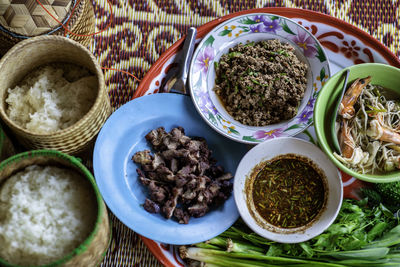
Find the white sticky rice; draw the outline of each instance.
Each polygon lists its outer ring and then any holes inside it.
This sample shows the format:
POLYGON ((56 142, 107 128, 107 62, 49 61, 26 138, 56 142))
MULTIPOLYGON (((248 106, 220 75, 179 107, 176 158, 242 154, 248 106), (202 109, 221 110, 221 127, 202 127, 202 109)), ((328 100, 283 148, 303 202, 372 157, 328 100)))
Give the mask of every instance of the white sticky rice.
POLYGON ((66 128, 72 125, 84 116, 89 110, 93 104, 96 97, 97 81, 96 77, 83 68, 72 64, 52 64, 40 67, 24 78, 16 87, 8 89, 8 95, 6 99, 7 106, 6 112, 10 119, 23 128, 32 132, 40 134, 58 131, 66 128))
POLYGON ((0 257, 11 263, 25 266, 30 265, 43 265, 59 259, 71 252, 83 242, 93 229, 97 213, 97 204, 93 190, 88 182, 76 172, 53 166, 44 166, 32 165, 8 178, 0 188, 0 257))

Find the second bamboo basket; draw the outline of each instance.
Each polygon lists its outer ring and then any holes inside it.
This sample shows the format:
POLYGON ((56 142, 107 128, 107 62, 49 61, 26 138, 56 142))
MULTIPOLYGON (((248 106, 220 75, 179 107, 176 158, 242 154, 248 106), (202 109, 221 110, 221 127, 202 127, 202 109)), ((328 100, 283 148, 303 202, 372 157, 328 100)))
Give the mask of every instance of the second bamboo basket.
POLYGON ((29 149, 51 149, 72 154, 80 152, 87 148, 92 142, 106 120, 111 113, 111 107, 105 85, 104 77, 100 66, 96 59, 91 52, 80 44, 67 38, 59 36, 41 36, 39 37, 34 37, 19 43, 10 50, 7 53, 0 61, 0 117, 22 145, 29 149), (14 122, 7 116, 6 109, 7 105, 5 101, 7 97, 7 90, 14 87, 29 73, 40 66, 58 62, 63 62, 70 63, 87 68, 93 74, 97 77, 97 90, 94 103, 88 112, 78 121, 70 127, 52 133, 42 134, 34 133, 23 128, 14 122))

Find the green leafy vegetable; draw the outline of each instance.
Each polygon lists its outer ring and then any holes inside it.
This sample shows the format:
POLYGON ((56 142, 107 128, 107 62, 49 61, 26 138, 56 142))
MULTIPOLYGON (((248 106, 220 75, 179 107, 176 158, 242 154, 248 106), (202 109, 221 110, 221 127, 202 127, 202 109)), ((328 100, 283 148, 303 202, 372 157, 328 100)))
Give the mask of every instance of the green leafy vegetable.
POLYGON ((378 193, 382 195, 386 202, 396 206, 400 207, 400 181, 396 182, 375 184, 375 188, 378 193))
POLYGON ((356 259, 373 260, 377 260, 385 257, 389 252, 389 248, 383 247, 378 247, 376 248, 362 249, 358 250, 342 251, 336 251, 330 252, 320 253, 320 255, 325 256, 330 256, 334 258, 341 259, 356 259))
POLYGON ((283 244, 268 240, 254 233, 240 220, 233 226, 216 238, 195 245, 196 247, 184 248, 183 257, 205 262, 211 266, 241 266, 245 267, 256 266, 276 266, 281 265, 298 267, 305 266, 400 266, 400 229, 399 220, 383 205, 367 206, 367 199, 360 201, 345 199, 335 222, 322 234, 308 241, 295 244, 283 244))
POLYGON ((361 188, 360 190, 363 196, 363 197, 368 199, 368 204, 373 207, 376 206, 377 206, 382 202, 382 198, 380 194, 378 192, 371 188, 361 188))

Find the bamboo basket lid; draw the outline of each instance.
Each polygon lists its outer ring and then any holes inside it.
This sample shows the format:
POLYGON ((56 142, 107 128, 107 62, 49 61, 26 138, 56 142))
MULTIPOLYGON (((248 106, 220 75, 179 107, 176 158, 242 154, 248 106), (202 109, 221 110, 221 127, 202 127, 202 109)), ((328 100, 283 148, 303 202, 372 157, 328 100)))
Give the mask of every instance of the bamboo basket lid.
MULTIPOLYGON (((0 24, 4 29, 14 33, 26 36, 36 36, 50 31, 58 26, 60 26, 54 18, 52 18, 36 0, 0 0, 0 24)), ((66 20, 75 2, 74 0, 39 0, 42 4, 57 20, 62 21, 66 20)))
POLYGON ((0 0, 0 57, 6 53, 13 46, 23 40, 38 36, 47 35, 59 35, 63 36, 68 34, 72 40, 76 41, 87 47, 93 39, 92 36, 95 30, 95 19, 93 3, 89 0, 0 0), (46 11, 47 9, 55 18, 52 18, 46 11), (37 1, 39 1, 46 9, 40 6, 37 1), (64 30, 66 26, 70 31, 64 30))

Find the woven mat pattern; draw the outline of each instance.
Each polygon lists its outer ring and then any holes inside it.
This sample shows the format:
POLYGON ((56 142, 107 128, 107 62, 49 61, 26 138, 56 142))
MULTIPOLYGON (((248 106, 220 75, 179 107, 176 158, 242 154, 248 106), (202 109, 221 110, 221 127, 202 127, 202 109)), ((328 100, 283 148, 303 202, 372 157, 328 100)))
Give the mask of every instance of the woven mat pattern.
MULTIPOLYGON (((90 48, 103 67, 121 69, 134 74, 141 79, 161 54, 184 34, 190 26, 199 26, 216 18, 238 11, 263 7, 287 7, 308 9, 332 15, 350 23, 369 33, 387 46, 395 55, 400 56, 399 38, 400 26, 400 1, 394 0, 327 0, 323 1, 297 0, 278 1, 268 0, 219 0, 110 0, 112 4, 113 21, 110 28, 94 37, 94 41, 90 48)), ((113 225, 113 237, 112 244, 101 266, 161 266, 149 252, 140 239, 135 233, 123 225, 116 217, 111 214, 113 225)), ((112 71, 105 71, 105 76, 111 100, 114 110, 131 99, 138 83, 135 79, 120 72, 112 71)), ((109 23, 111 12, 106 0, 94 0, 96 19, 97 31, 102 29, 109 23)))

